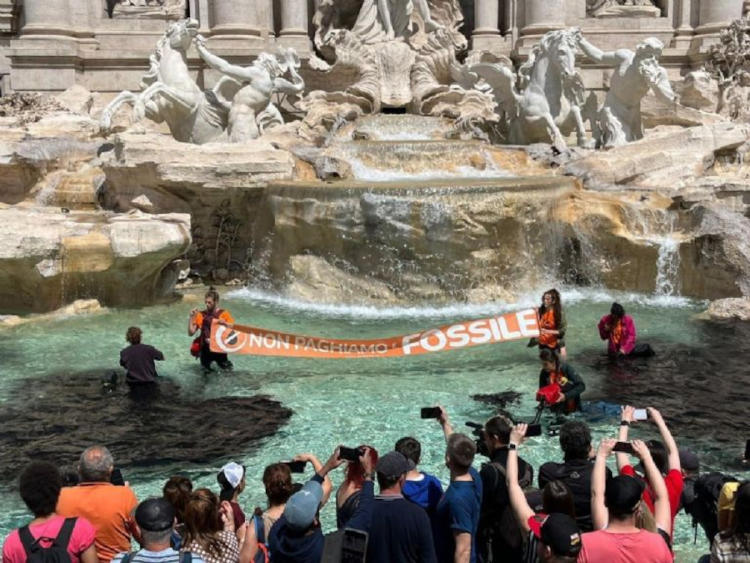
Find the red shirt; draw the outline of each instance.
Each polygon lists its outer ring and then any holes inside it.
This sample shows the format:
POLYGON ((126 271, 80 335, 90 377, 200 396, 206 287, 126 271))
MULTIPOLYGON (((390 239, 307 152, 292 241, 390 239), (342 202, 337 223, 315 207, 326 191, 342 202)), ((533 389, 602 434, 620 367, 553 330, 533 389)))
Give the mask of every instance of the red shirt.
MULTIPOLYGON (((683 477, 681 471, 673 469, 669 471, 665 477, 665 482, 668 494, 672 524, 672 532, 669 536, 673 535, 675 515, 679 512, 681 495, 684 484, 683 477)), ((654 512, 653 490, 647 485, 642 497, 645 502, 651 511, 654 512)), ((636 473, 631 465, 626 465, 621 469, 620 474, 636 477, 636 473)))
POLYGON ((619 563, 673 563, 673 557, 669 550, 665 541, 660 535, 643 530, 633 533, 614 533, 607 530, 600 530, 582 534, 582 548, 578 558, 578 563, 600 563, 604 562, 619 563))

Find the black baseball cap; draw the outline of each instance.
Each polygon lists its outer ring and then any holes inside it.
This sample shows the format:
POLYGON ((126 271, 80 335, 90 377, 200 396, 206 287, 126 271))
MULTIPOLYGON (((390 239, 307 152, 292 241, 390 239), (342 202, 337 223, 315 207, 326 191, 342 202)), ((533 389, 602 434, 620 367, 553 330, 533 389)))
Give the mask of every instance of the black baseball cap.
POLYGON ((398 477, 403 474, 407 473, 410 469, 409 463, 406 457, 398 451, 390 451, 378 460, 376 467, 377 472, 387 477, 398 477))
POLYGON ((582 542, 580 529, 573 518, 566 514, 560 513, 553 513, 549 515, 536 514, 529 519, 528 523, 533 533, 542 543, 550 548, 555 555, 576 557, 582 548, 582 542))
POLYGON ((158 532, 165 531, 173 526, 175 517, 175 511, 173 506, 165 498, 150 498, 141 502, 138 506, 135 512, 135 519, 139 527, 143 530, 153 532, 158 532))

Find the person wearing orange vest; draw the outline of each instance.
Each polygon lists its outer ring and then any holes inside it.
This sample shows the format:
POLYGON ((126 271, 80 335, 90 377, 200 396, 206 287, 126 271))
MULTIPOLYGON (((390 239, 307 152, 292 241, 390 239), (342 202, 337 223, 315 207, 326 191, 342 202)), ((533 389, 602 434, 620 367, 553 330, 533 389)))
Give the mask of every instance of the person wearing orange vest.
POLYGON ((217 319, 219 323, 231 327, 235 321, 229 312, 218 307, 219 299, 219 293, 211 286, 205 295, 206 310, 200 311, 194 308, 191 312, 188 323, 188 335, 192 336, 200 329, 200 362, 205 372, 212 372, 211 363, 215 361, 221 369, 226 370, 232 369, 233 365, 225 353, 215 353, 210 350, 210 339, 212 320, 217 319))
POLYGON ((555 289, 550 289, 542 295, 542 304, 538 309, 538 313, 540 332, 540 336, 531 340, 528 346, 533 346, 538 345, 540 349, 546 348, 558 351, 562 360, 566 360, 567 354, 564 338, 566 329, 566 321, 562 311, 561 298, 559 292, 555 289))
POLYGON ((561 362, 557 352, 548 348, 542 348, 539 355, 542 364, 542 368, 539 378, 539 386, 540 390, 552 385, 559 385, 559 392, 554 399, 554 403, 549 405, 553 413, 568 414, 580 409, 580 396, 585 389, 585 383, 569 364, 561 362))

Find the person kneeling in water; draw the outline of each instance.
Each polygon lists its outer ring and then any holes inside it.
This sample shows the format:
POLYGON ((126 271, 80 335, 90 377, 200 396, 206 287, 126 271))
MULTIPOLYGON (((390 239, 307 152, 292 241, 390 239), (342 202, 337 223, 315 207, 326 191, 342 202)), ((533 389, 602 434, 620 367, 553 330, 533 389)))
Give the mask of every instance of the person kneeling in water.
POLYGON ((196 308, 191 311, 188 324, 188 335, 192 336, 200 329, 200 361, 205 373, 212 371, 211 364, 214 360, 222 370, 232 369, 233 365, 226 354, 211 352, 210 347, 211 327, 213 319, 217 319, 219 323, 231 327, 235 321, 229 312, 218 307, 219 293, 211 286, 205 295, 206 309, 199 312, 196 308))
POLYGON ((536 399, 545 401, 553 412, 560 414, 568 414, 580 409, 580 396, 585 389, 585 383, 570 365, 566 363, 561 363, 558 354, 553 350, 544 347, 540 352, 539 357, 543 366, 539 378, 539 391, 536 399))
POLYGON ((647 344, 640 344, 636 345, 636 330, 634 322, 631 316, 625 314, 625 311, 621 304, 614 302, 611 307, 610 314, 602 317, 598 325, 600 336, 602 340, 608 340, 608 353, 611 357, 630 356, 650 356, 654 355, 653 349, 647 344))

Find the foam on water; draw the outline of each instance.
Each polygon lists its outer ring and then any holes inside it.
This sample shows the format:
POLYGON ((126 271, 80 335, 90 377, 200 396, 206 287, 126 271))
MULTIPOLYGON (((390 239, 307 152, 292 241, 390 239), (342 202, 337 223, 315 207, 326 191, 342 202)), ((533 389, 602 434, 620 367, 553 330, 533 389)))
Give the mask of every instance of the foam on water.
MULTIPOLYGON (((230 291, 225 295, 229 298, 254 302, 260 305, 278 307, 291 311, 300 311, 328 317, 350 318, 385 319, 431 318, 446 318, 478 316, 495 314, 539 305, 541 293, 550 288, 545 286, 521 296, 514 302, 495 301, 483 303, 444 304, 407 306, 388 306, 320 303, 285 297, 277 293, 251 287, 247 287, 230 291)), ((573 304, 582 302, 609 303, 616 301, 626 304, 668 308, 679 308, 698 305, 701 303, 686 297, 670 295, 649 295, 594 288, 586 289, 557 286, 564 296, 565 304, 573 304)))

